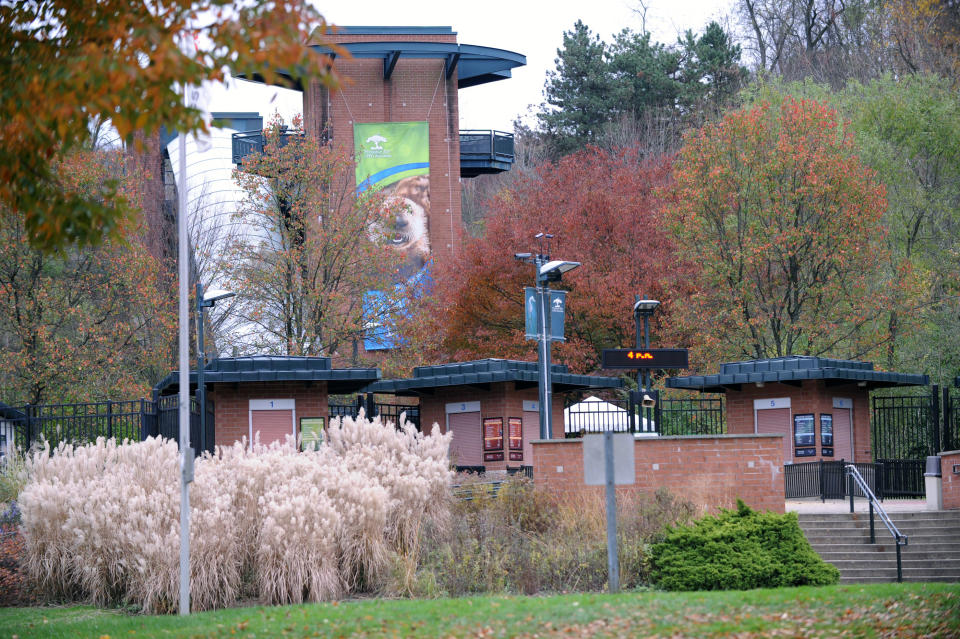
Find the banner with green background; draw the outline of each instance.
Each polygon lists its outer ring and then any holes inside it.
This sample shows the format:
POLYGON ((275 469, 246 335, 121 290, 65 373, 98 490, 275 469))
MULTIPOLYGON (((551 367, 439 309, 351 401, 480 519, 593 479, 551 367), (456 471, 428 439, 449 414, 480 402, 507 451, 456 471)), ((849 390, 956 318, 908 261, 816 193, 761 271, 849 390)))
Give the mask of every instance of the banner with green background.
POLYGON ((354 143, 357 154, 356 170, 357 192, 362 192, 372 187, 382 188, 408 177, 429 174, 429 135, 428 122, 415 122, 361 123, 354 124, 354 143))

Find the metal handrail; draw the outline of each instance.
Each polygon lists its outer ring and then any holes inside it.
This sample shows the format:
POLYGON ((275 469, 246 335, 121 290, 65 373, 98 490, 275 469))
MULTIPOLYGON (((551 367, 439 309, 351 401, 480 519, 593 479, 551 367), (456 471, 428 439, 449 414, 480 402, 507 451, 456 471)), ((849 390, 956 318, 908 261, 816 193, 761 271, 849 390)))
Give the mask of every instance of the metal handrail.
POLYGON ((854 494, 853 485, 855 481, 869 501, 870 537, 870 543, 876 543, 874 524, 874 508, 878 512, 881 520, 893 536, 896 542, 897 566, 897 581, 902 583, 902 566, 901 547, 908 545, 908 538, 900 532, 865 481, 854 464, 846 464, 846 471, 849 477, 850 511, 854 513, 854 494))

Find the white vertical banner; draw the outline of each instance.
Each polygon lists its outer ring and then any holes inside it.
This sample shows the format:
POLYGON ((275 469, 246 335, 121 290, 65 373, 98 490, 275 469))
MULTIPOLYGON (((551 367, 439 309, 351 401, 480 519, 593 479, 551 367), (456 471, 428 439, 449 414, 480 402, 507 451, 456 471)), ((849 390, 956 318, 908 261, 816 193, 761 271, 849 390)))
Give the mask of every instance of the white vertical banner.
POLYGON ((212 146, 212 141, 209 132, 212 122, 212 118, 210 110, 211 92, 211 82, 205 81, 198 86, 192 86, 188 87, 187 92, 188 98, 187 105, 200 110, 208 132, 194 134, 195 149, 199 153, 204 153, 210 150, 212 146))

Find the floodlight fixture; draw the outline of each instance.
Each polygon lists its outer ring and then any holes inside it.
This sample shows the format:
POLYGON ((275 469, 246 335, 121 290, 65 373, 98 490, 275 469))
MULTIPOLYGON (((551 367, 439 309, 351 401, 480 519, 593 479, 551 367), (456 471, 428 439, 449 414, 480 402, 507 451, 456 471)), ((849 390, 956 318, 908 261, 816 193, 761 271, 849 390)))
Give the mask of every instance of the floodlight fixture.
POLYGON ((660 306, 661 302, 657 300, 647 299, 637 299, 633 307, 633 311, 635 315, 644 316, 648 317, 653 315, 658 307, 660 306))
POLYGON ((207 308, 213 307, 217 301, 235 296, 235 292, 217 289, 206 292, 203 296, 201 306, 207 308))
POLYGON ((539 271, 540 280, 551 281, 559 281, 564 273, 568 272, 580 266, 580 262, 567 261, 563 260, 552 260, 540 266, 539 271))

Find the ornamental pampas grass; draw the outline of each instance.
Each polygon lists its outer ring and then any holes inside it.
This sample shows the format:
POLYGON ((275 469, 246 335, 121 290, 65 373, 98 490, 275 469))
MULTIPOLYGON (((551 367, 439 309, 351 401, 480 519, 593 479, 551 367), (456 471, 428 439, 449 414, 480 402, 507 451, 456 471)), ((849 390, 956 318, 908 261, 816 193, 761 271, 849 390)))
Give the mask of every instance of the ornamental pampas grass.
MULTIPOLYGON (((351 592, 380 588, 386 581, 393 556, 415 567, 420 529, 427 518, 443 523, 449 505, 448 435, 422 435, 405 423, 401 429, 362 417, 332 421, 327 444, 314 451, 298 452, 294 442, 247 446, 245 442, 218 448, 217 455, 197 458, 191 494, 191 608, 200 610, 233 605, 240 597, 252 594, 265 603, 292 603, 339 598, 351 592)), ((20 496, 25 547, 25 571, 39 595, 56 600, 80 600, 97 604, 136 603, 148 612, 173 612, 179 595, 179 462, 176 441, 151 438, 141 443, 102 440, 80 447, 66 444, 33 452, 26 462, 29 479, 20 496)))

